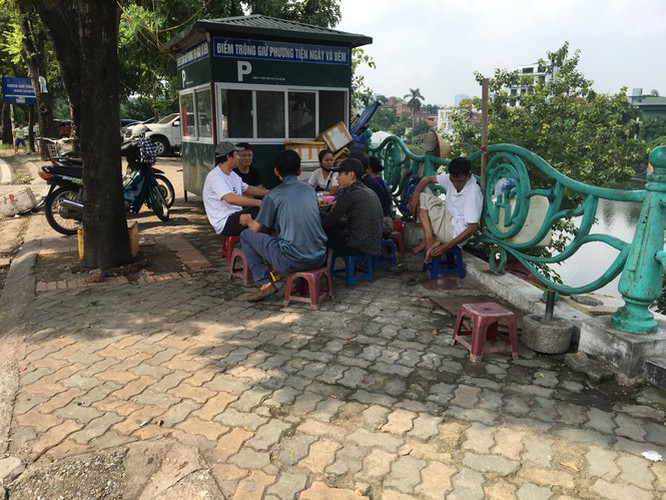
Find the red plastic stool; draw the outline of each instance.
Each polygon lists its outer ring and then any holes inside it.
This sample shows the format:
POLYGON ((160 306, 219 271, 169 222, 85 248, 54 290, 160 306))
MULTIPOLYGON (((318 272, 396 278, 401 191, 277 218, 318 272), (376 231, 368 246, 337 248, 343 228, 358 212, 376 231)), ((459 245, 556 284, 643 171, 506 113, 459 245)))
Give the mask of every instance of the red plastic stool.
POLYGON ((240 242, 240 236, 222 236, 222 249, 221 253, 223 258, 226 258, 227 261, 230 262, 235 245, 240 242))
POLYGON ((247 263, 247 261, 242 251, 238 249, 233 249, 231 256, 229 260, 229 271, 228 276, 230 280, 234 276, 241 277, 245 286, 249 285, 251 280, 251 272, 247 263), (241 260, 241 268, 236 268, 237 260, 241 260))
POLYGON ((317 269, 288 273, 285 286, 284 303, 287 306, 291 300, 303 302, 309 302, 314 310, 318 310, 320 299, 327 296, 332 300, 334 299, 331 274, 325 266, 317 269), (301 278, 305 281, 295 291, 293 288, 294 281, 301 278), (321 277, 325 278, 325 284, 321 286, 321 277))
POLYGON ((470 358, 473 363, 482 361, 484 353, 511 352, 513 359, 518 359, 518 346, 515 317, 513 313, 498 304, 490 302, 462 304, 458 310, 457 317, 453 332, 453 343, 459 342, 470 351, 470 358), (497 328, 500 320, 508 326, 509 332, 508 336, 499 333, 497 328), (466 316, 472 319, 472 330, 462 330, 463 320, 466 316), (486 346, 486 339, 492 340, 497 339, 507 343, 509 345, 486 346), (471 344, 459 336, 471 334, 471 344))

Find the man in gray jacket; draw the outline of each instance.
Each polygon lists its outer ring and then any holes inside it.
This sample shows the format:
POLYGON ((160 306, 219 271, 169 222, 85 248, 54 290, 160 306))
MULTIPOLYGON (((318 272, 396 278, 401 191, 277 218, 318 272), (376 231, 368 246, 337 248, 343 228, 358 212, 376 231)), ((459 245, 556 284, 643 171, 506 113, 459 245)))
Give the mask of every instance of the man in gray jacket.
POLYGON ((362 253, 378 256, 381 252, 382 226, 383 211, 380 201, 374 192, 363 184, 361 178, 364 173, 364 168, 360 161, 352 157, 343 161, 337 168, 331 170, 338 173, 338 179, 339 187, 334 206, 323 220, 323 226, 328 236, 330 247, 339 255, 352 255, 362 253))

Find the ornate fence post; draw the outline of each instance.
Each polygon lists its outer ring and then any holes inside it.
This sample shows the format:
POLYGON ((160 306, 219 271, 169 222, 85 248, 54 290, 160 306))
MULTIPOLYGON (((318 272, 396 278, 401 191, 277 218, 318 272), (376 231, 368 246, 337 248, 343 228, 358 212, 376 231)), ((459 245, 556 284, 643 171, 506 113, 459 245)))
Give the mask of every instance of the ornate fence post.
POLYGON ((648 158, 654 169, 645 188, 645 197, 628 257, 621 278, 618 289, 626 303, 612 315, 611 322, 618 329, 632 333, 649 333, 657 330, 657 323, 649 309, 653 302, 661 295, 662 287, 664 233, 666 218, 666 146, 661 146, 654 149, 648 158))

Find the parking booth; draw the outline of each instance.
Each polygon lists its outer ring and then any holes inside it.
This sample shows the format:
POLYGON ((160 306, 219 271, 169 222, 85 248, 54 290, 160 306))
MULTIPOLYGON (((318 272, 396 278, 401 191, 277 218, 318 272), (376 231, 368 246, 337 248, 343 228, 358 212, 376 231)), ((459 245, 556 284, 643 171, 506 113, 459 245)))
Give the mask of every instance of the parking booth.
POLYGON ((224 140, 251 143, 254 153, 254 166, 260 171, 263 185, 270 188, 278 183, 272 171, 275 155, 287 146, 296 149, 306 164, 316 165, 318 149, 325 145, 313 143, 321 133, 341 122, 349 127, 351 78, 351 49, 373 42, 370 37, 259 15, 246 16, 197 21, 170 41, 165 48, 176 53, 182 138, 182 161, 185 192, 201 195, 205 177, 215 164, 215 145, 224 140))

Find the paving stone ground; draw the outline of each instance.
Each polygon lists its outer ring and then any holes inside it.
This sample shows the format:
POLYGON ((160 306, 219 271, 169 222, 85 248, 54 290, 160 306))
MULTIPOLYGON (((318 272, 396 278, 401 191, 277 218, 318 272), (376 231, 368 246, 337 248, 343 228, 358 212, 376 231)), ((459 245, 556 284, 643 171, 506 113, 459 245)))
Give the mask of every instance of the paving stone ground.
MULTIPOLYGON (((13 408, 8 454, 32 465, 141 445, 152 446, 167 440, 196 449, 199 454, 176 465, 170 475, 207 473, 199 478, 214 498, 318 499, 345 498, 403 499, 474 498, 589 498, 658 499, 666 496, 666 463, 648 461, 639 453, 652 449, 666 456, 664 395, 648 387, 621 388, 610 382, 600 387, 565 367, 560 356, 539 356, 522 347, 517 361, 505 354, 490 355, 480 364, 472 364, 464 348, 451 345, 453 319, 429 298, 488 295, 487 291, 467 278, 452 290, 407 286, 405 269, 417 269, 417 258, 408 255, 401 272, 382 270, 375 281, 347 289, 341 281, 335 281, 335 301, 323 301, 318 312, 299 302, 284 306, 281 295, 251 306, 242 296, 252 290, 227 277, 227 263, 220 258, 220 242, 208 227, 199 201, 178 201, 167 225, 147 213, 139 220, 141 233, 156 240, 180 238, 197 251, 182 258, 194 260, 187 274, 162 281, 44 290, 35 293, 24 339, 24 357, 18 361, 19 385, 13 408)), ((35 232, 43 251, 62 240, 45 225, 35 232)), ((129 498, 147 494, 149 477, 141 484, 124 485, 129 498)), ((199 498, 182 484, 182 498, 199 498)))

